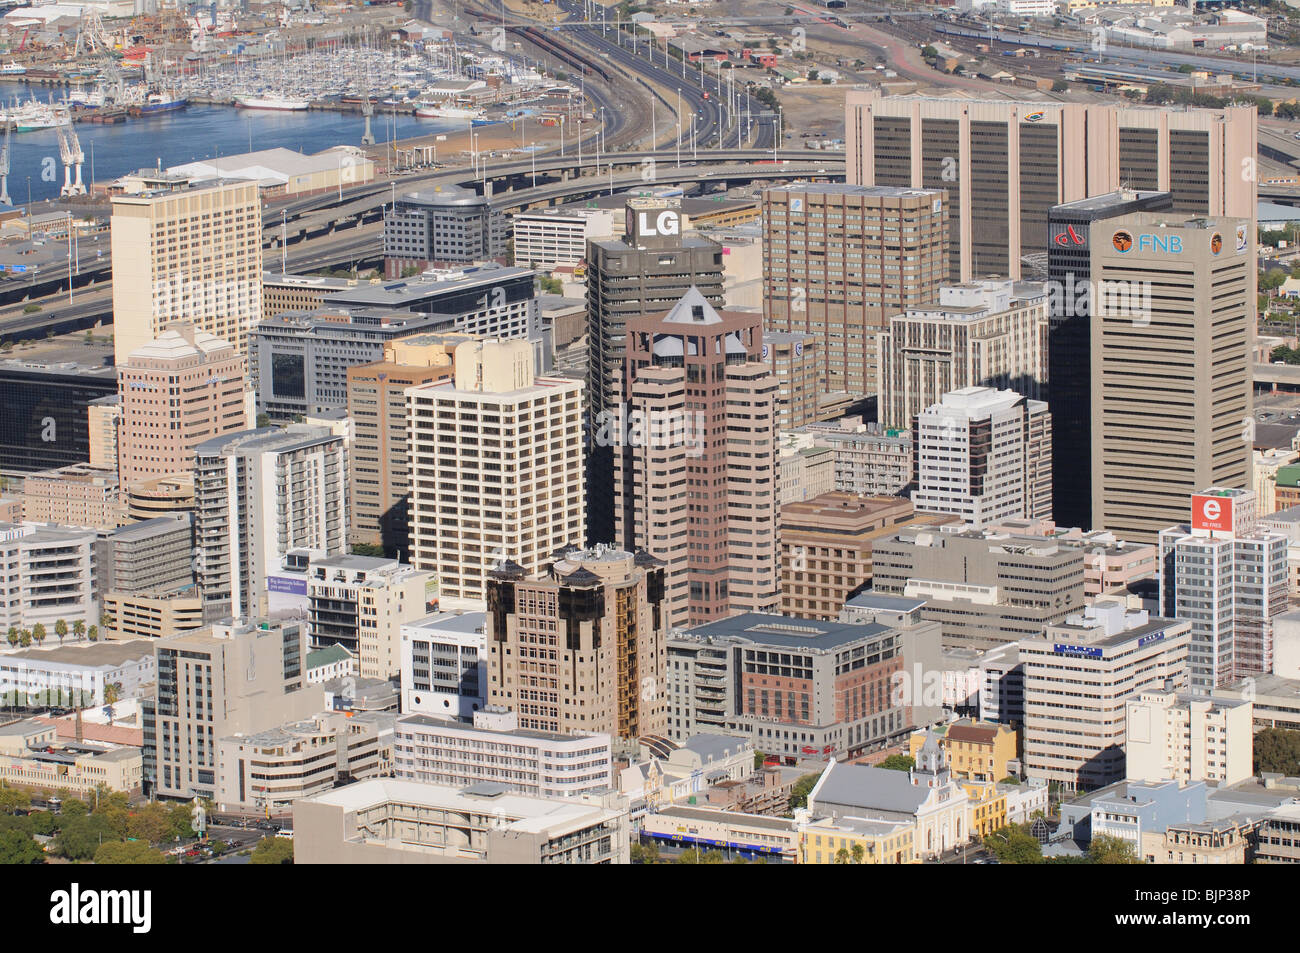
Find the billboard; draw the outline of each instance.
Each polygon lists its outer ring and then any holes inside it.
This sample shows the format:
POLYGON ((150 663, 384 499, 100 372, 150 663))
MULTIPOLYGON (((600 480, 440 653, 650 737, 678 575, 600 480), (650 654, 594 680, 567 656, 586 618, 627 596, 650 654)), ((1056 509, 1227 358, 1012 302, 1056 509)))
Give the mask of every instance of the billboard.
POLYGON ((1201 530, 1231 532, 1233 528, 1233 498, 1200 494, 1192 494, 1192 528, 1201 530))

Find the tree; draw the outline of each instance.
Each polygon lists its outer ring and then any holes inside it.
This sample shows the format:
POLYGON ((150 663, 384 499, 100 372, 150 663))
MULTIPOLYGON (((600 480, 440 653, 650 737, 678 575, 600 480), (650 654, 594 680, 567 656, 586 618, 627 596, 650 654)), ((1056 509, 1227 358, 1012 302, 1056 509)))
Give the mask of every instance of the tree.
POLYGON ((762 752, 756 750, 754 756, 754 764, 753 766, 755 771, 759 770, 764 766, 766 759, 766 755, 762 752))
POLYGON ((31 632, 32 639, 39 645, 41 645, 47 636, 47 633, 45 627, 42 623, 37 623, 33 628, 31 632))
POLYGON ((265 413, 258 413, 256 420, 256 428, 263 428, 271 426, 271 421, 269 415, 265 413))
POLYGON ((0 833, 0 864, 9 865, 26 865, 44 863, 46 858, 43 849, 30 834, 17 830, 9 830, 0 833))
POLYGON ((542 291, 548 294, 562 294, 563 290, 562 282, 558 279, 548 276, 539 276, 538 280, 542 291))
POLYGON ((854 843, 851 848, 852 862, 855 864, 862 864, 865 857, 865 847, 860 843, 854 843))
POLYGON ((96 851, 93 858, 95 864, 161 865, 166 864, 167 860, 163 853, 140 841, 130 842, 110 841, 102 844, 96 851))
POLYGON ((361 543, 353 545, 352 550, 354 555, 378 557, 385 556, 382 545, 361 543))
POLYGON ((119 839, 102 816, 86 816, 61 817, 62 822, 54 842, 56 851, 62 856, 72 861, 91 860, 104 842, 111 842, 119 839))
POLYGON ((139 809, 128 819, 127 830, 128 836, 140 839, 151 844, 156 844, 175 836, 174 828, 169 808, 156 801, 150 803, 139 809))
POLYGON ((789 805, 791 810, 806 807, 808 796, 820 777, 820 773, 812 773, 801 776, 792 787, 789 805))
POLYGON ((1133 845, 1129 842, 1120 838, 1109 835, 1098 835, 1092 839, 1087 854, 1089 862, 1097 864, 1135 864, 1142 863, 1133 845))
POLYGON ((842 864, 846 865, 850 863, 850 854, 847 848, 841 847, 836 853, 834 861, 835 864, 842 864))
POLYGON ((911 771, 915 766, 915 761, 910 755, 895 754, 889 756, 878 764, 877 763, 876 767, 889 770, 906 771, 911 771))
POLYGON ((31 802, 30 795, 25 791, 12 787, 0 781, 0 812, 11 815, 20 810, 25 811, 29 809, 31 802))
POLYGON ((922 47, 921 52, 923 59, 928 60, 934 60, 938 58, 939 54, 938 50, 933 45, 927 44, 922 47))
POLYGON ((86 635, 88 640, 92 642, 98 641, 99 635, 99 627, 95 625, 91 625, 87 630, 86 635))
POLYGON ((65 619, 59 618, 55 624, 55 632, 61 643, 68 633, 69 627, 65 619))
POLYGON ((214 855, 220 855, 226 852, 228 848, 227 843, 221 840, 214 840, 209 843, 209 848, 213 851, 214 855))
POLYGON ((17 647, 21 637, 20 631, 16 625, 11 625, 7 632, 7 641, 11 647, 17 647))
POLYGON ((258 842, 250 857, 250 864, 293 864, 293 839, 269 836, 258 842))
POLYGON ((1300 774, 1300 731, 1277 728, 1265 728, 1254 735, 1254 766, 1256 773, 1270 772, 1293 776, 1300 774))
POLYGON ((706 851, 700 861, 703 864, 721 864, 725 862, 722 852, 717 850, 706 851))
POLYGON ((23 648, 27 648, 31 646, 32 642, 32 634, 30 630, 23 629, 20 635, 20 643, 23 648))
POLYGON ((1280 268, 1274 268, 1261 275, 1258 280, 1258 286, 1260 291, 1269 291, 1274 290, 1282 285, 1288 277, 1287 272, 1280 268))
POLYGON ((86 625, 84 620, 78 619, 73 623, 73 632, 77 639, 81 640, 84 636, 86 631, 86 625))
POLYGON ((105 705, 111 705, 120 700, 122 691, 122 685, 119 681, 105 685, 104 694, 104 701, 105 705))
POLYGON ((983 838, 983 846, 1003 864, 1036 864, 1042 861, 1041 843, 1021 827, 1013 826, 993 833, 983 838))
POLYGON ((677 864, 697 864, 701 862, 699 849, 693 848, 688 848, 680 853, 674 862, 677 864))
POLYGON ((1067 82, 1061 79, 1057 79, 1053 81, 1052 92, 1060 93, 1068 91, 1069 85, 1067 82))

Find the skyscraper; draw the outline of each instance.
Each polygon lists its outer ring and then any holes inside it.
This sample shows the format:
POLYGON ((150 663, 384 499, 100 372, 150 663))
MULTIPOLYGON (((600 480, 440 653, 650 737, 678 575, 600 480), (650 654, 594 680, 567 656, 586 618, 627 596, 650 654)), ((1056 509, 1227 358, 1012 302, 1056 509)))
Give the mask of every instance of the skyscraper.
POLYGON ((948 234, 945 191, 832 184, 797 184, 765 190, 763 200, 764 246, 764 310, 769 331, 814 333, 822 342, 824 387, 857 395, 875 395, 877 384, 877 335, 891 315, 932 302, 948 277, 948 234))
POLYGON ((488 625, 487 633, 489 702, 515 711, 521 728, 562 733, 603 732, 627 741, 667 732, 666 638, 668 627, 664 564, 643 551, 634 554, 604 547, 582 550, 567 545, 557 551, 547 571, 529 575, 518 564, 506 563, 491 571, 487 585, 488 625))
POLYGON ((113 273, 114 356, 118 365, 126 363, 133 351, 157 338, 171 320, 184 320, 233 345, 238 354, 246 356, 247 334, 262 317, 262 223, 259 184, 255 181, 208 180, 176 188, 113 196, 111 226, 113 273))
POLYGON ((1007 388, 1033 400, 1044 399, 1047 374, 1048 290, 1043 284, 992 279, 962 285, 940 287, 937 302, 911 308, 904 313, 893 315, 879 339, 878 421, 888 428, 910 429, 916 415, 940 400, 945 393, 973 386, 1007 388))
POLYGON ((384 230, 385 275, 393 279, 412 269, 418 272, 431 268, 493 260, 505 255, 506 225, 501 211, 493 209, 490 194, 482 194, 457 186, 436 186, 432 189, 404 194, 398 197, 385 217, 384 230))
POLYGON ((527 341, 467 341, 454 348, 454 378, 407 389, 411 564, 437 573, 444 596, 485 599, 488 573, 496 565, 510 560, 532 573, 541 569, 550 555, 570 541, 584 538, 586 505, 583 489, 582 381, 534 376, 531 349, 527 341))
POLYGON ((1216 109, 1022 101, 884 94, 878 89, 850 89, 846 105, 846 173, 849 184, 948 189, 950 204, 952 278, 963 281, 994 274, 1020 279, 1025 257, 1041 256, 1048 248, 1047 218, 1050 207, 1123 188, 1171 191, 1173 209, 1182 213, 1245 217, 1255 216, 1257 111, 1252 105, 1216 109))
POLYGON ((1288 536, 1259 527, 1256 497, 1251 490, 1213 487, 1191 495, 1190 520, 1159 532, 1160 611, 1166 616, 1187 620, 1192 624, 1188 660, 1191 691, 1202 696, 1233 680, 1268 673, 1273 670, 1273 619, 1288 608, 1287 559, 1288 536))
POLYGON ((347 402, 354 429, 350 458, 352 497, 352 522, 349 538, 352 544, 382 545, 386 553, 402 555, 409 553, 409 464, 406 389, 453 377, 452 356, 456 345, 470 338, 461 334, 421 335, 384 344, 383 360, 347 368, 347 402))
POLYGON ((716 311, 697 289, 691 289, 665 314, 629 320, 626 367, 627 416, 601 436, 614 448, 616 544, 626 549, 645 549, 668 563, 669 615, 674 625, 708 621, 739 611, 776 611, 780 598, 776 421, 777 379, 761 356, 763 334, 760 314, 716 311))
POLYGON ((1168 192, 1142 192, 1124 189, 1054 206, 1048 216, 1049 336, 1046 398, 1052 413, 1053 440, 1052 444, 1054 518, 1059 525, 1092 528, 1091 455, 1092 437, 1091 396, 1091 299, 1093 290, 1091 232, 1093 225, 1139 211, 1160 211, 1172 208, 1172 195, 1168 192))
POLYGON ((324 427, 295 425, 284 428, 263 428, 231 434, 206 441, 195 448, 195 492, 196 572, 207 620, 265 615, 269 576, 280 568, 280 559, 292 549, 310 550, 319 555, 337 555, 345 552, 348 522, 347 466, 343 440, 324 427))
POLYGON ((626 230, 621 238, 587 241, 588 364, 586 409, 589 445, 587 487, 591 503, 588 539, 593 543, 606 543, 614 538, 613 491, 613 447, 599 443, 598 432, 620 413, 623 395, 626 325, 630 319, 667 312, 691 288, 695 286, 713 307, 723 306, 723 252, 721 244, 695 235, 684 235, 681 211, 665 199, 633 198, 626 204, 626 230))
POLYGON ((1131 542, 1152 543, 1161 530, 1182 520, 1188 496, 1206 486, 1250 487, 1252 404, 1250 346, 1255 328, 1254 265, 1251 222, 1242 219, 1208 218, 1141 212, 1094 224, 1090 231, 1093 295, 1091 324, 1092 524, 1131 542))
POLYGON ((1004 519, 1043 519, 1051 517, 1050 415, 1046 402, 1027 399, 1014 392, 982 387, 967 387, 944 395, 940 402, 917 415, 914 435, 916 486, 911 498, 917 513, 954 514, 978 529, 1004 519))
POLYGON ((154 340, 134 350, 118 368, 121 415, 118 442, 118 470, 121 484, 193 470, 195 445, 223 434, 245 430, 249 425, 245 391, 244 362, 231 344, 185 322, 175 322, 154 340))

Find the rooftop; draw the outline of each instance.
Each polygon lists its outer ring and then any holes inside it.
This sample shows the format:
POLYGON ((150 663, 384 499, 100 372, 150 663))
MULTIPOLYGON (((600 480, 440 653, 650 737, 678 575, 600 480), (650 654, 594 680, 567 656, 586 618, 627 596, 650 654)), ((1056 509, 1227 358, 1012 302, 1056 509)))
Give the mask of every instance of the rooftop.
POLYGON ((109 641, 29 649, 0 656, 0 662, 8 663, 14 660, 94 667, 117 666, 154 655, 154 644, 152 640, 140 639, 125 641, 109 641))
POLYGON ((824 652, 834 650, 858 641, 883 637, 895 632, 892 628, 874 623, 863 624, 813 620, 775 614, 744 613, 696 626, 685 633, 686 637, 693 639, 739 639, 757 644, 824 652))

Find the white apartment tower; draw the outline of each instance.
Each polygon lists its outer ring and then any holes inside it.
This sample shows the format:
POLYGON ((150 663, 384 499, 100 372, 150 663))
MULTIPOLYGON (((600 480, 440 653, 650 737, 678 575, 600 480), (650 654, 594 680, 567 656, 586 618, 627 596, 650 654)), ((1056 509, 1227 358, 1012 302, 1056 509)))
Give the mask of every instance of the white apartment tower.
POLYGON ((346 552, 348 517, 347 467, 344 440, 325 427, 296 425, 285 428, 261 428, 216 438, 195 447, 195 475, 196 573, 207 619, 236 618, 266 614, 268 576, 278 572, 282 557, 292 550, 309 550, 324 557, 346 552))
POLYGON ((1191 521, 1159 532, 1160 607, 1163 614, 1191 622, 1192 632, 1189 660, 1191 692, 1205 696, 1226 682, 1273 671, 1273 621, 1288 608, 1287 558, 1288 536, 1260 528, 1254 491, 1213 487, 1191 496, 1191 521))
POLYGON ((1014 392, 984 387, 967 387, 943 395, 941 401, 917 415, 914 435, 916 486, 912 498, 916 513, 954 514, 977 528, 1005 519, 1038 519, 1051 517, 1051 473, 1050 414, 1045 402, 1027 399, 1014 392))
POLYGON ((560 547, 584 536, 586 507, 583 483, 582 381, 536 376, 529 342, 488 340, 463 342, 454 349, 455 378, 407 389, 411 563, 417 568, 437 572, 443 596, 484 600, 487 573, 502 561, 512 561, 531 573, 540 570, 560 547))

